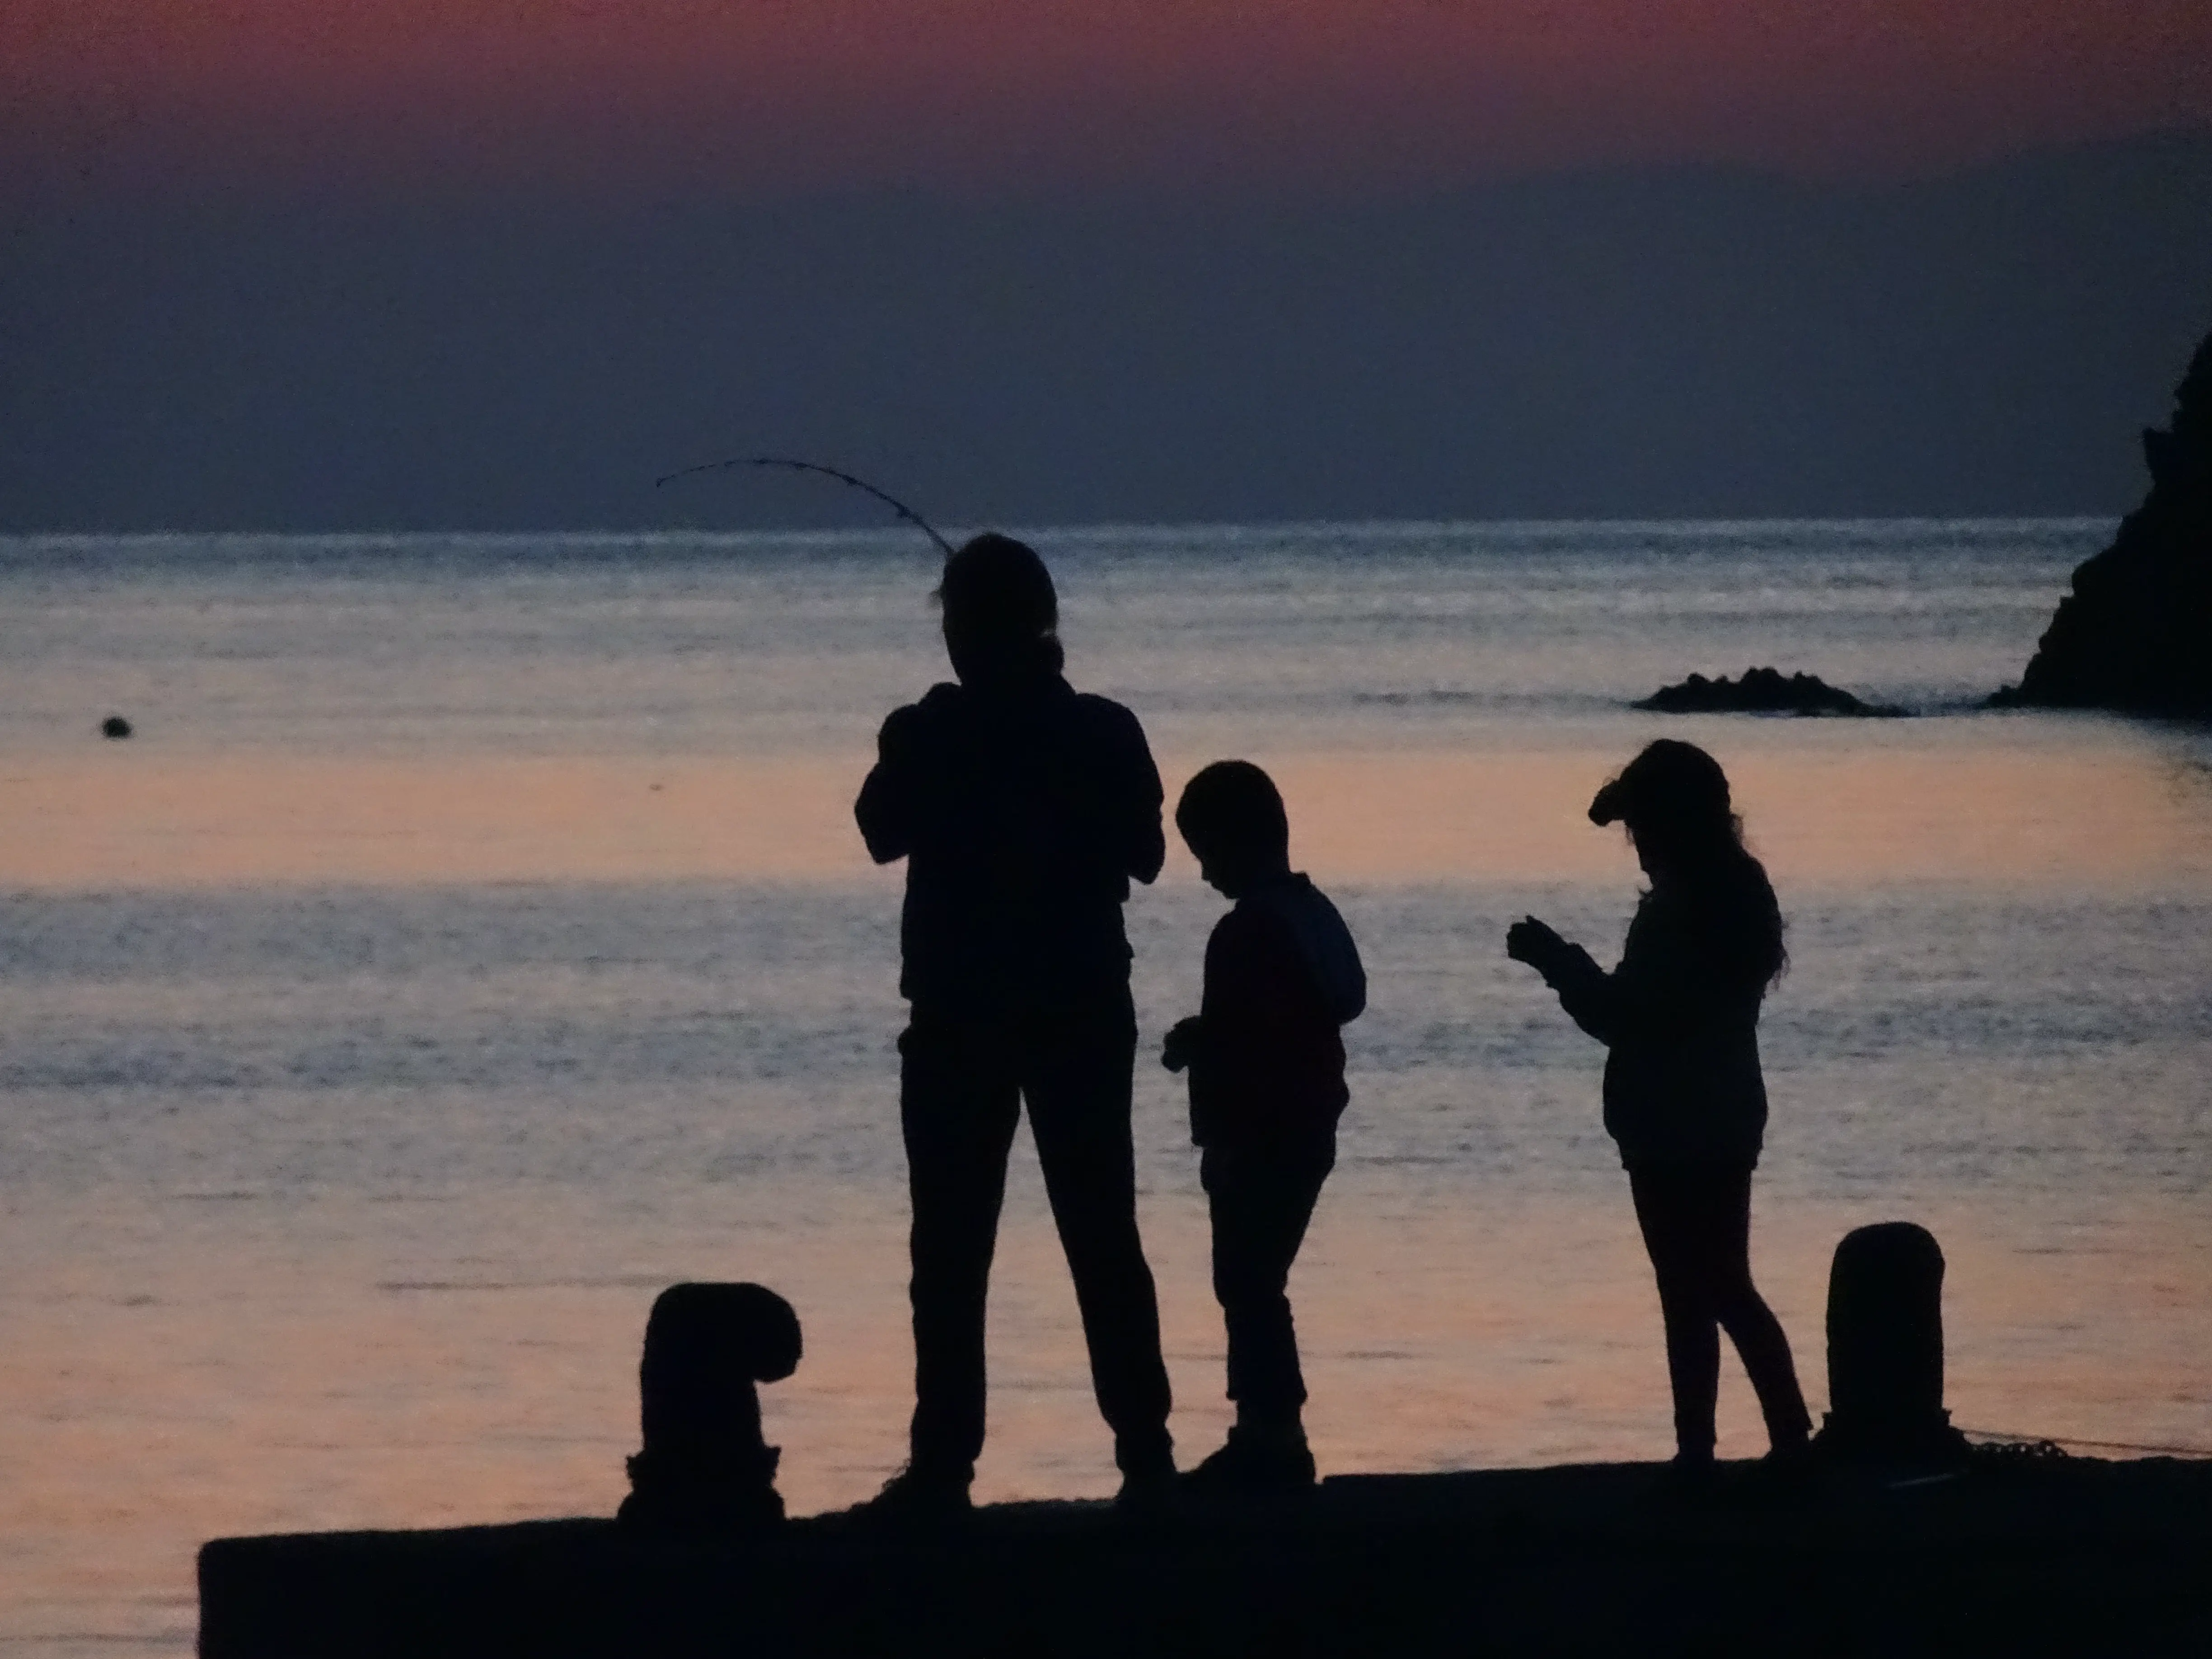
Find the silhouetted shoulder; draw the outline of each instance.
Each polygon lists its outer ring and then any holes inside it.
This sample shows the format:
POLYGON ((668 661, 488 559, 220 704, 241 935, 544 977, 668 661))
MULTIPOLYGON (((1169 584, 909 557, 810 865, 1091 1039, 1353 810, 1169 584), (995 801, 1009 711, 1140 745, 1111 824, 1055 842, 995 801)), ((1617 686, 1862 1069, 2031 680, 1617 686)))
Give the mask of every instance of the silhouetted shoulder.
POLYGON ((940 682, 917 702, 901 706, 888 714, 878 732, 877 763, 866 777, 854 806, 855 818, 872 857, 878 863, 889 862, 912 852, 928 812, 927 800, 932 788, 933 752, 939 750, 960 699, 959 687, 940 682))
POLYGON ((915 704, 907 705, 907 710, 895 711, 895 714, 912 710, 918 718, 945 718, 957 711, 968 699, 969 693, 957 682, 937 682, 915 704))
POLYGON ((879 752, 890 751, 909 745, 916 738, 927 719, 919 704, 907 704, 893 709, 884 719, 879 729, 878 740, 879 752))
POLYGON ((895 708, 886 717, 879 732, 879 750, 906 747, 926 740, 929 733, 959 718, 963 699, 963 689, 955 684, 939 683, 915 702, 895 708))
POLYGON ((1142 737, 1141 726, 1133 712, 1123 705, 1101 694, 1079 692, 1074 694, 1075 703, 1091 718, 1100 721, 1103 726, 1133 733, 1141 742, 1142 737))
POLYGON ((1285 879, 1267 883, 1241 899, 1231 915, 1246 915, 1275 929, 1296 955, 1333 1018, 1340 1024, 1348 1023, 1365 1011, 1367 980, 1356 944, 1337 907, 1304 874, 1294 872, 1285 879))
POLYGON ((1073 699, 1077 716, 1089 737, 1127 753, 1143 756, 1148 766, 1151 760, 1148 742, 1139 719, 1130 708, 1101 695, 1078 692, 1073 699))
POLYGON ((927 743, 932 736, 957 717, 960 693, 958 686, 939 684, 916 702, 897 707, 886 715, 878 731, 878 745, 879 760, 896 762, 927 743))

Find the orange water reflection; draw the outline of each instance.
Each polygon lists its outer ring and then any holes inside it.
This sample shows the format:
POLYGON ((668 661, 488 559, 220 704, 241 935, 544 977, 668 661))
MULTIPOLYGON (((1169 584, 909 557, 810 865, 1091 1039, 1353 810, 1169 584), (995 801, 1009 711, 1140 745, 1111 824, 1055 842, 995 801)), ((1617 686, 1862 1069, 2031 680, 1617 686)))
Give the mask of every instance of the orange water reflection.
MULTIPOLYGON (((635 1350, 653 1290, 679 1277, 761 1277, 789 1294, 807 1322, 809 1358, 768 1401, 792 1506, 803 1513, 863 1497, 898 1459, 909 1399, 902 1213, 881 1193, 753 1226, 743 1193, 499 1189, 440 1200, 434 1223, 355 1194, 203 1204, 98 1189, 12 1195, 0 1217, 7 1321, 0 1352, 0 1636, 100 1627, 189 1648, 191 1550, 212 1534, 611 1512, 635 1439, 635 1350)), ((147 743, 0 767, 0 888, 60 890, 221 884, 698 879, 846 881, 868 870, 848 811, 866 757, 183 758, 147 743)), ((1656 1313, 1625 1198, 1529 1195, 1485 1183, 1413 1200, 1389 1170, 1347 1167, 1332 1182, 1295 1283, 1318 1456, 1333 1471, 1663 1455, 1668 1433, 1656 1313)), ((2203 1310, 2212 1304, 2212 1251, 2198 1204, 2068 1195, 2061 1215, 1996 1194, 1924 1202, 1762 1204, 1756 1258, 1817 1402, 1827 1254, 1848 1226, 1905 1214, 1934 1227, 1950 1256, 1951 1403, 1962 1423, 2024 1432, 2201 1443, 2209 1419, 2203 1310)), ((2002 723, 1955 741, 1931 721, 1918 733, 1835 742, 1817 728, 1747 728, 1720 743, 1756 842, 1784 887, 1955 881, 2115 888, 2212 881, 2212 814, 2142 744, 2024 741, 2002 723)), ((1593 787, 1634 748, 1616 729, 1553 749, 1254 752, 1285 785, 1301 861, 1332 883, 1633 880, 1623 841, 1582 817, 1593 787)), ((1115 1475, 1091 1400, 1066 1278, 1029 1160, 1017 1170, 993 1300, 994 1423, 980 1495, 1104 1494, 1115 1475)), ((1146 1201, 1185 1453, 1202 1454, 1224 1427, 1218 1316, 1206 1288, 1204 1204, 1188 1170, 1146 1201)), ((1752 1401, 1732 1366, 1723 1393, 1724 1450, 1759 1449, 1752 1401)), ((1166 754, 1170 790, 1210 753, 1166 754)))
MULTIPOLYGON (((845 1504, 866 1494, 899 1458, 909 1395, 902 1216, 851 1199, 800 1229, 763 1230, 695 1190, 644 1210, 570 1194, 480 1194, 441 1205, 431 1244, 413 1243, 404 1214, 341 1198, 253 1219, 110 1197, 57 1224, 20 1208, 5 1219, 15 1313, 0 1363, 10 1430, 0 1448, 0 1530, 16 1596, 8 1630, 80 1628, 86 1606, 108 1608, 111 1632, 183 1638, 191 1625, 191 1553, 206 1535, 252 1530, 449 1524, 613 1510, 635 1436, 635 1353, 657 1285, 684 1276, 761 1276, 787 1291, 806 1321, 808 1355, 794 1378, 766 1392, 769 1434, 786 1449, 781 1486, 797 1512, 845 1504), (88 1225, 139 1237, 137 1276, 127 1287, 89 1275, 66 1238, 88 1225)), ((1658 1317, 1625 1196, 1537 1197, 1471 1186, 1459 1202, 1409 1202, 1390 1171, 1352 1167, 1328 1193, 1293 1285, 1313 1393, 1309 1421, 1324 1470, 1431 1468, 1549 1460, 1662 1457, 1669 1447, 1658 1317)), ((2200 1438, 2211 1402, 2196 1313, 2212 1296, 2212 1247, 2188 1206, 2130 1200, 2124 1214, 2075 1207, 2066 1241, 1994 1201, 1912 1205, 1949 1254, 1950 1402, 1960 1422, 1996 1430, 2154 1440, 2200 1438)), ((1091 1405, 1072 1295, 1030 1160, 1018 1161, 992 1304, 993 1427, 977 1488, 982 1497, 1107 1494, 1115 1482, 1107 1435, 1091 1405)), ((1219 1316, 1206 1290, 1203 1200, 1182 1176, 1145 1201, 1186 1456, 1208 1449, 1224 1427, 1219 1316)), ((1762 1204, 1754 1249, 1763 1283, 1792 1335, 1815 1409, 1825 1395, 1820 1332, 1828 1252, 1845 1229, 1892 1214, 1889 1204, 1762 1204)), ((1753 1402, 1731 1361, 1723 1385, 1723 1453, 1761 1449, 1753 1402)))
MULTIPOLYGON (((191 760, 108 750, 89 757, 19 760, 0 775, 0 885, 76 889, 226 884, 836 878, 867 870, 848 811, 866 757, 471 757, 321 760, 271 757, 191 760)), ((1821 884, 1949 879, 2117 884, 2212 875, 2212 812, 2181 791, 2152 754, 2120 748, 2038 749, 1985 744, 1881 749, 1756 746, 1728 759, 1753 837, 1780 878, 1821 884)), ((1594 787, 1626 755, 1595 750, 1255 754, 1277 775, 1291 806, 1299 860, 1339 881, 1607 878, 1633 873, 1618 835, 1596 832, 1582 814, 1594 787)), ((1172 791, 1206 757, 1170 757, 1164 766, 1172 791)))

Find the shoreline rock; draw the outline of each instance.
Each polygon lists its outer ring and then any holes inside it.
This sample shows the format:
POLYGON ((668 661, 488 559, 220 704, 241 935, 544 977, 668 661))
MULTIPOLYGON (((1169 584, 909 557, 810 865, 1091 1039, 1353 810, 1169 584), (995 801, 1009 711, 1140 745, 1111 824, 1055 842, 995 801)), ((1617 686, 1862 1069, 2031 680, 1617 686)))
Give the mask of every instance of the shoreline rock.
POLYGON ((2112 544, 2078 567, 2018 685, 2000 690, 1989 706, 2098 708, 2143 715, 2212 720, 2212 335, 2198 345, 2176 395, 2176 411, 2168 428, 2146 428, 2142 440, 2152 486, 2142 504, 2122 522, 2112 544))
POLYGON ((1681 682, 1664 687, 1631 705, 1638 709, 1672 714, 1705 713, 1786 714, 1794 715, 1869 718, 1903 717, 1908 711, 1897 707, 1870 703, 1804 672, 1786 677, 1770 666, 1749 668, 1735 681, 1724 677, 1711 679, 1695 672, 1681 682))

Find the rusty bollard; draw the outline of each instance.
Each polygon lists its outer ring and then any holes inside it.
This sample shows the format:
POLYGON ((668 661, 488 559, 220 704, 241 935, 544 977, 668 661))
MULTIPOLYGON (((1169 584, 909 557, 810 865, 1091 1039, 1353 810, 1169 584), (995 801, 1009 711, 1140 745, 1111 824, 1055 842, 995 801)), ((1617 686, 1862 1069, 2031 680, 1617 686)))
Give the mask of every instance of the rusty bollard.
POLYGON ((783 1298, 758 1284, 680 1283, 659 1293, 648 1316, 640 1371, 642 1449, 626 1462, 632 1490, 617 1513, 619 1522, 652 1530, 691 1532, 742 1530, 780 1522, 785 1512, 774 1483, 781 1451, 764 1443, 757 1384, 788 1377, 802 1356, 801 1333, 795 1312, 783 1298))
POLYGON ((1933 1235, 1914 1223, 1890 1222, 1856 1229, 1840 1241, 1833 1259, 1826 1312, 1830 1408, 1818 1439, 1822 1450, 1846 1461, 1943 1468, 1962 1462, 1966 1447, 1943 1405, 1945 1369, 1941 1298, 1945 1262, 1933 1235))

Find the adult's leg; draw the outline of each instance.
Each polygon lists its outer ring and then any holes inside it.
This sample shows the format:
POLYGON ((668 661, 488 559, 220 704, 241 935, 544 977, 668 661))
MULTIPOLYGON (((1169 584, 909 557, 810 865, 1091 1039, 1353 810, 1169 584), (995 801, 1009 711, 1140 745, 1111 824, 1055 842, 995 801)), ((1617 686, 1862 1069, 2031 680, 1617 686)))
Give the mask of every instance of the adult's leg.
POLYGON ((1771 1443, 1786 1449, 1804 1443, 1811 1426, 1785 1332, 1754 1285, 1748 1261, 1751 1170, 1747 1168, 1711 1170, 1708 1197, 1698 1210, 1704 1238, 1702 1251, 1716 1317, 1737 1349, 1757 1396, 1771 1443))
POLYGON ((1287 1277, 1306 1231, 1321 1187, 1334 1164, 1334 1146, 1326 1145, 1279 1152, 1240 1152, 1211 1148, 1201 1158, 1201 1180, 1208 1196, 1212 1226, 1213 1289, 1223 1309, 1227 1338, 1228 1395, 1237 1405, 1240 1425, 1272 1427, 1295 1425, 1307 1396, 1297 1353, 1293 1316, 1286 1292, 1287 1277))
POLYGON ((1714 1447, 1719 1357, 1717 1309, 1712 1303, 1704 1256, 1709 1228, 1701 1227, 1698 1210, 1703 1197, 1692 1171, 1668 1166, 1647 1166, 1629 1170, 1632 1194, 1639 1225, 1655 1273, 1664 1328, 1678 1455, 1692 1462, 1711 1458, 1714 1447))
POLYGON ((912 1221, 910 1237, 916 1402, 911 1426, 912 1455, 916 1469, 965 1479, 981 1448, 986 1426, 985 1306, 1008 1154, 1018 1114, 1018 1091, 1006 1032, 982 1022, 917 1014, 900 1041, 902 1124, 908 1164, 912 1221))
POLYGON ((1115 1434, 1117 1460, 1123 1470, 1147 1469, 1165 1462, 1171 1446, 1167 1424, 1172 1398, 1161 1351, 1154 1284, 1143 1253, 1136 1222, 1131 1121, 1135 1024, 1127 989, 1123 988, 1083 1006, 1038 1016, 1024 1025, 1022 1080, 1051 1207, 1073 1279, 1100 1411, 1115 1434))

